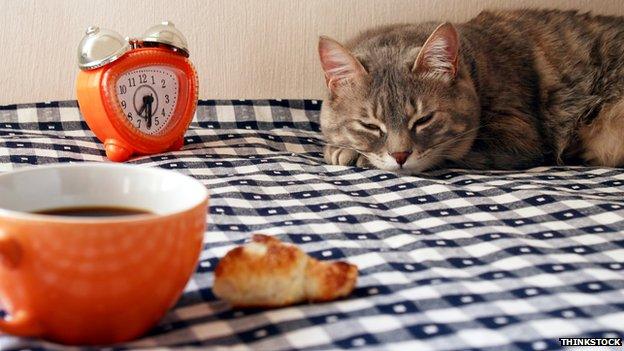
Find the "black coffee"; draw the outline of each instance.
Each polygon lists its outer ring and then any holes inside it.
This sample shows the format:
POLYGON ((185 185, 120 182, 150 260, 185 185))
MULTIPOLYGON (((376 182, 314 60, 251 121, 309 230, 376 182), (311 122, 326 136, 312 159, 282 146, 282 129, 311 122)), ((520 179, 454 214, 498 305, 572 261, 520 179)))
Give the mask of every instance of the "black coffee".
POLYGON ((34 212, 34 213, 38 214, 58 216, 83 217, 114 217, 147 214, 152 214, 152 212, 141 209, 118 207, 109 207, 91 206, 89 207, 75 207, 57 208, 34 212))

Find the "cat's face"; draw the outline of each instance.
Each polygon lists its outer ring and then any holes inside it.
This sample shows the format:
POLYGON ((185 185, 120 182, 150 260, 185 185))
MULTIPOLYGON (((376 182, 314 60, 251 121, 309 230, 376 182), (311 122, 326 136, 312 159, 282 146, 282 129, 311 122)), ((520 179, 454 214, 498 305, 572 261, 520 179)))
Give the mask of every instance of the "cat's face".
POLYGON ((476 135, 479 122, 480 105, 472 83, 467 75, 459 73, 457 34, 451 25, 439 27, 424 45, 415 52, 405 52, 401 58, 391 49, 384 55, 382 46, 373 56, 359 53, 357 58, 336 42, 327 38, 322 38, 319 47, 322 63, 331 93, 321 112, 321 126, 327 142, 332 145, 353 149, 364 155, 373 167, 403 173, 416 173, 441 165, 445 160, 458 161, 468 152, 476 135))

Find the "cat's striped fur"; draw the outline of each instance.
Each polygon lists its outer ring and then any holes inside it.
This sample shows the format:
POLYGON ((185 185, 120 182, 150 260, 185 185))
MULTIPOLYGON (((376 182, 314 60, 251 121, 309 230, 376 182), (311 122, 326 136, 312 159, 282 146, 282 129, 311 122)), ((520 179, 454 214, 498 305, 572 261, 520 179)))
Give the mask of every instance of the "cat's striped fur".
POLYGON ((624 18, 596 16, 569 11, 543 10, 518 10, 498 12, 484 12, 469 22, 455 25, 430 23, 387 26, 366 31, 343 46, 328 38, 321 38, 319 49, 330 92, 321 112, 322 131, 327 141, 326 160, 334 164, 354 164, 411 173, 449 164, 470 168, 514 169, 546 164, 585 164, 601 166, 624 166, 624 18))

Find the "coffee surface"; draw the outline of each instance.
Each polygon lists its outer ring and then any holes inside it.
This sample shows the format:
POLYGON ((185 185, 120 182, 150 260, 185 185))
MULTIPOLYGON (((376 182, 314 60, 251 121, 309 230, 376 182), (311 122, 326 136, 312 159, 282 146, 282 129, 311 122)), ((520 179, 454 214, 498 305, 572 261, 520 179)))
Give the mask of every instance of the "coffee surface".
POLYGON ((152 214, 152 212, 142 209, 119 207, 91 206, 87 207, 68 207, 51 209, 33 212, 38 214, 58 216, 81 217, 114 217, 147 214, 152 214))

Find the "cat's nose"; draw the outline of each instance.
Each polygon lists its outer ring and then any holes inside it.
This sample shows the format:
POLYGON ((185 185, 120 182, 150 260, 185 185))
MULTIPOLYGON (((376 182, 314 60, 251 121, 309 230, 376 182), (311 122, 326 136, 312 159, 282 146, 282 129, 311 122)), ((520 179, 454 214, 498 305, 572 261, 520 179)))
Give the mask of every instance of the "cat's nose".
POLYGON ((411 154, 413 152, 409 151, 404 151, 402 152, 397 152, 391 153, 391 155, 396 161, 401 167, 406 161, 411 154))

